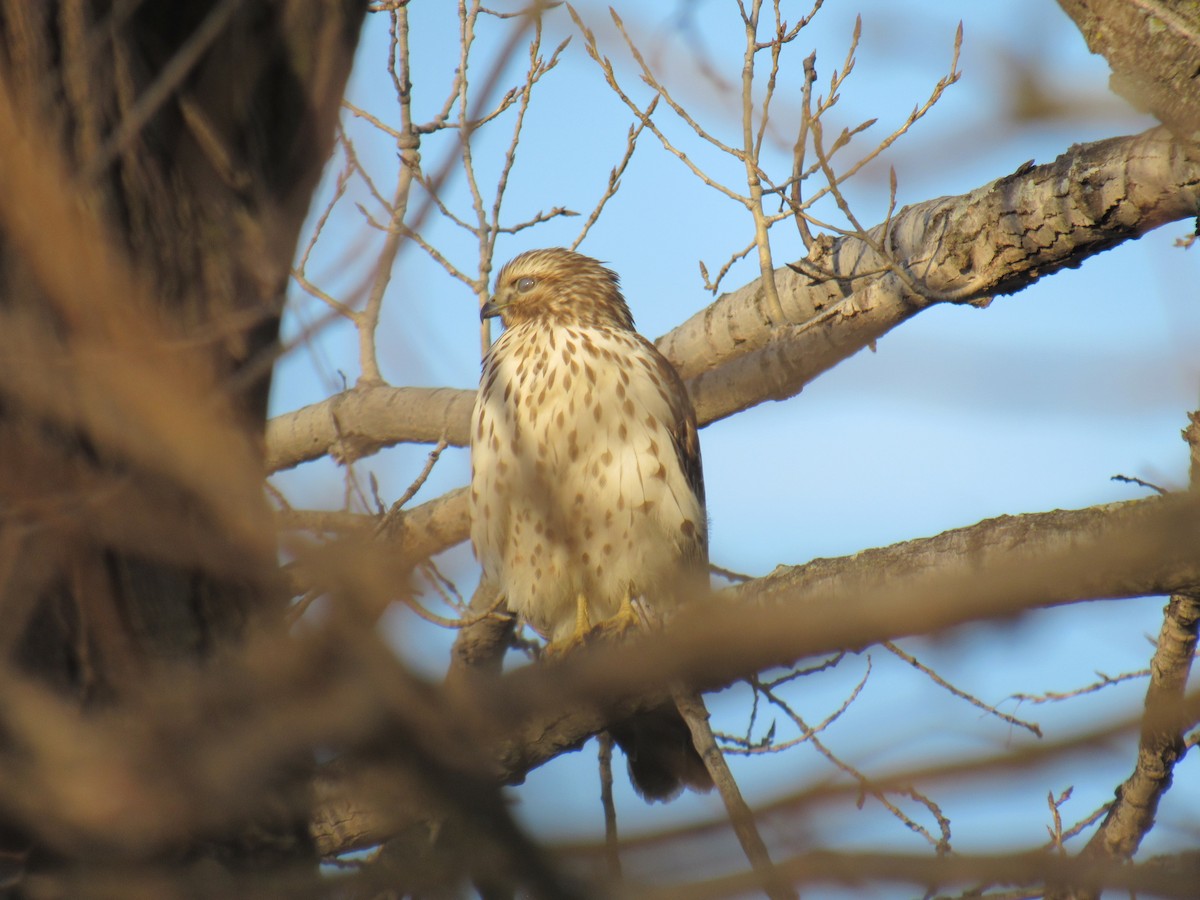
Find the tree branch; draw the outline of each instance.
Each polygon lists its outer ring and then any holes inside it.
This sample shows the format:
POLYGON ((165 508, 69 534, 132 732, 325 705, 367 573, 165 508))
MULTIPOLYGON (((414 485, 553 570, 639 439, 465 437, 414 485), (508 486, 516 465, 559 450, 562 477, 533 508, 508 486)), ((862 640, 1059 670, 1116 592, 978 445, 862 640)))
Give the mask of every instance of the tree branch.
MULTIPOLYGON (((668 685, 677 682, 706 690, 717 689, 751 673, 813 655, 1082 600, 1172 593, 1200 586, 1200 568, 1193 551, 1200 539, 1200 511, 1188 499, 1165 497, 1079 510, 997 518, 928 538, 796 567, 785 567, 707 602, 683 610, 663 633, 561 660, 550 677, 537 665, 497 678, 457 679, 450 699, 487 734, 496 777, 511 783, 561 753, 576 748, 614 719, 665 700, 668 685)), ((348 825, 345 802, 335 816, 318 808, 310 826, 322 854, 334 854, 382 840, 388 835, 348 825), (364 844, 342 845, 337 834, 354 833, 364 844)))
MULTIPOLYGON (((886 235, 879 225, 870 232, 934 298, 915 296, 895 274, 880 274, 886 264, 853 236, 820 244, 809 261, 844 277, 819 283, 786 267, 774 273, 787 322, 771 327, 759 279, 717 301, 657 341, 684 378, 702 423, 709 423, 767 400, 792 396, 814 378, 935 302, 970 302, 985 305, 993 294, 1016 292, 1045 276, 1170 222, 1194 216, 1200 203, 1200 165, 1160 128, 1138 136, 1117 138, 1078 147, 1049 164, 1003 178, 964 195, 934 200, 903 209, 892 220, 886 235)), ((266 435, 269 468, 274 472, 331 453, 338 459, 355 458, 404 441, 434 443, 444 434, 451 445, 466 445, 473 390, 381 388, 353 390, 270 420, 266 435)))
POLYGON ((1188 60, 1195 60, 1200 52, 1200 13, 1193 4, 1156 0, 1059 0, 1059 5, 1074 21, 1092 52, 1104 56, 1112 68, 1111 87, 1139 109, 1149 111, 1183 141, 1194 141, 1200 130, 1200 89, 1188 60))
POLYGON ((476 392, 446 388, 401 388, 378 386, 361 386, 269 420, 266 429, 268 471, 279 471, 329 454, 338 462, 354 461, 397 443, 435 443, 444 435, 449 446, 465 446, 468 441, 468 422, 476 392))
POLYGON ((1017 292, 1043 277, 1174 220, 1193 217, 1200 203, 1200 165, 1160 128, 1138 136, 1113 139, 1077 147, 1051 163, 1006 177, 958 197, 940 198, 900 210, 885 235, 880 225, 868 232, 927 294, 916 296, 895 273, 881 271, 889 264, 854 237, 821 244, 807 261, 842 277, 818 284, 796 272, 776 272, 776 282, 788 323, 771 329, 757 282, 724 297, 665 336, 658 344, 687 381, 700 421, 714 421, 767 400, 788 398, 823 371, 858 352, 919 311, 940 302, 968 302, 985 307, 993 295, 1017 292))
POLYGON ((1172 596, 1165 610, 1164 620, 1151 666, 1151 678, 1145 701, 1147 717, 1140 739, 1136 767, 1130 777, 1117 789, 1115 802, 1082 853, 1084 857, 1127 860, 1132 858, 1145 835, 1153 825, 1159 801, 1171 786, 1173 769, 1186 752, 1183 736, 1192 723, 1181 717, 1185 689, 1197 643, 1197 624, 1200 619, 1200 595, 1180 593, 1172 596))
POLYGON ((710 714, 700 694, 689 689, 677 689, 672 692, 676 707, 689 728, 693 742, 719 792, 731 824, 745 855, 759 879, 765 893, 772 900, 794 900, 798 895, 777 873, 755 822, 754 814, 744 798, 715 739, 709 723, 710 714))
MULTIPOLYGON (((1145 700, 1145 713, 1134 771, 1116 790, 1116 798, 1100 826, 1079 855, 1086 859, 1101 859, 1122 862, 1132 859, 1144 837, 1153 826, 1159 803, 1172 784, 1174 769, 1188 750, 1183 737, 1195 720, 1186 713, 1185 693, 1197 645, 1198 624, 1200 620, 1200 593, 1181 592, 1173 595, 1164 611, 1164 620, 1150 666, 1150 681, 1145 700)), ((1191 449, 1192 475, 1191 492, 1200 492, 1200 481, 1195 478, 1200 460, 1200 414, 1191 413, 1189 427, 1182 432, 1191 449)), ((1100 892, 1089 887, 1074 886, 1053 896, 1084 900, 1095 900, 1100 892)))
MULTIPOLYGON (((842 884, 859 890, 864 883, 900 883, 929 888, 925 896, 944 896, 947 888, 984 881, 1036 886, 1050 881, 1073 879, 1098 888, 1121 888, 1154 896, 1184 900, 1194 897, 1197 871, 1195 859, 1181 858, 1176 866, 1145 864, 1140 866, 1088 863, 1043 852, 983 855, 956 854, 939 857, 881 853, 840 853, 816 851, 787 860, 778 866, 780 873, 793 882, 812 885, 842 884)), ((632 895, 639 900, 673 900, 681 897, 693 900, 749 895, 760 888, 761 880, 750 872, 655 889, 647 889, 632 895)))

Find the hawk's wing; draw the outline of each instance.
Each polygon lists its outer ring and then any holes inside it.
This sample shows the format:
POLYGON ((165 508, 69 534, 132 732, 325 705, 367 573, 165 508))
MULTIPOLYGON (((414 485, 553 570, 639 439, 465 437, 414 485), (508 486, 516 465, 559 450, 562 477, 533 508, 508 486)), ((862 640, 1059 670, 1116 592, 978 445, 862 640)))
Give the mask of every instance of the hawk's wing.
MULTIPOLYGON (((637 338, 643 344, 655 366, 655 370, 665 386, 670 389, 663 393, 669 402, 670 420, 664 423, 672 442, 678 464, 690 489, 697 499, 701 508, 705 508, 705 493, 701 455, 696 416, 684 383, 674 367, 653 343, 638 334, 637 338)), ((699 523, 698 542, 701 550, 703 563, 707 563, 707 521, 699 523)))

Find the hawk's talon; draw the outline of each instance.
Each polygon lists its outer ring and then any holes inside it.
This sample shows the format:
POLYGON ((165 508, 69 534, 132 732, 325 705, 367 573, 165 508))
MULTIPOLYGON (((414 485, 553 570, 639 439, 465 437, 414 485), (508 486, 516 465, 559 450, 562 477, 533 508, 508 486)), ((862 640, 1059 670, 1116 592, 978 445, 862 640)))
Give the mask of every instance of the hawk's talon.
POLYGON ((642 617, 634 607, 630 595, 625 595, 616 614, 597 624, 592 624, 586 597, 582 594, 577 597, 576 625, 573 633, 564 639, 552 642, 545 647, 546 658, 560 658, 578 647, 586 645, 595 641, 621 637, 627 633, 641 628, 643 624, 642 617))
POLYGON ((576 619, 574 631, 565 639, 549 643, 546 648, 546 655, 551 658, 562 656, 575 648, 588 642, 595 628, 592 624, 586 596, 581 593, 577 597, 576 619))
POLYGON ((577 597, 577 605, 575 630, 570 640, 575 640, 582 641, 591 630, 592 626, 591 620, 588 608, 587 598, 581 593, 577 597))
POLYGON ((623 597, 619 608, 616 614, 600 624, 594 629, 598 634, 619 636, 631 631, 639 629, 642 625, 642 619, 637 610, 633 607, 631 597, 627 592, 623 597))

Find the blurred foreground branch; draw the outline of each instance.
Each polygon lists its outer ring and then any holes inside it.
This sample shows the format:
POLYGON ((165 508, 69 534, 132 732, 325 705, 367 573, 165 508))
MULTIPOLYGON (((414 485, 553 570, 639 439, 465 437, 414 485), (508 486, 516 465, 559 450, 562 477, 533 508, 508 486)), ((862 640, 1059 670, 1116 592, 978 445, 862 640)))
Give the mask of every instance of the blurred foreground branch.
MULTIPOLYGON (((1040 885, 1068 881, 1101 888, 1127 889, 1131 894, 1141 892, 1158 897, 1189 900, 1195 896, 1194 888, 1200 869, 1194 859, 1182 857, 1173 866, 1162 860, 1135 866, 1089 863, 1044 853, 981 855, 957 854, 940 858, 882 853, 850 853, 812 852, 786 861, 777 866, 781 875, 802 886, 833 884, 857 886, 872 882, 902 883, 925 889, 925 896, 948 897, 947 891, 981 881, 1014 884, 1033 888, 1033 892, 1021 896, 1037 896, 1040 885)), ((758 887, 759 881, 751 874, 744 873, 658 889, 648 889, 632 894, 639 900, 669 900, 680 897, 696 900, 744 895, 758 887)))
MULTIPOLYGON (((675 681, 712 691, 761 670, 813 655, 1019 614, 1027 610, 1087 600, 1168 593, 1200 586, 1200 564, 1192 552, 1200 538, 1200 511, 1190 498, 1166 497, 1087 509, 994 519, 929 538, 777 571, 682 611, 663 634, 597 650, 559 663, 550 675, 537 665, 500 677, 455 678, 447 699, 464 712, 452 718, 482 723, 488 736, 481 741, 498 780, 519 783, 528 771, 581 744, 615 718, 662 701, 675 681)), ((322 854, 334 854, 385 839, 390 832, 373 830, 369 823, 379 818, 369 802, 356 814, 346 800, 335 811, 318 810, 311 827, 322 854)))
MULTIPOLYGON (((1184 736, 1200 719, 1194 709, 1189 710, 1184 698, 1196 651, 1198 626, 1200 622, 1200 591, 1174 592, 1164 610, 1163 622, 1150 665, 1150 682, 1145 699, 1145 718, 1141 730, 1134 772, 1116 789, 1116 796, 1100 826, 1080 854, 1081 859, 1123 861, 1131 860, 1154 824, 1160 801, 1172 785, 1174 770, 1189 749, 1184 736)), ((1192 412, 1183 436, 1190 448, 1191 496, 1200 496, 1200 413, 1192 412)), ((1052 897, 1076 900, 1096 900, 1100 893, 1089 885, 1072 884, 1069 891, 1055 892, 1052 897)))

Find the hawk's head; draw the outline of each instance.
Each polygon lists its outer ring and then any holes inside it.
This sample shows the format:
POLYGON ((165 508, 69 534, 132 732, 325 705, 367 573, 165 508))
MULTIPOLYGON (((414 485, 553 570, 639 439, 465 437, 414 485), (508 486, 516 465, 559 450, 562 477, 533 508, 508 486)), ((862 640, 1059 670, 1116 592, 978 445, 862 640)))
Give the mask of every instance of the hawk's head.
POLYGON ((584 325, 605 325, 633 330, 633 320, 619 288, 618 276, 596 260, 563 248, 530 250, 518 256, 501 268, 493 297, 480 311, 481 320, 499 315, 507 328, 525 322, 537 321, 584 325))

